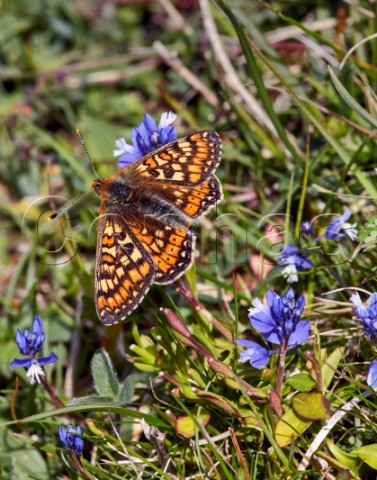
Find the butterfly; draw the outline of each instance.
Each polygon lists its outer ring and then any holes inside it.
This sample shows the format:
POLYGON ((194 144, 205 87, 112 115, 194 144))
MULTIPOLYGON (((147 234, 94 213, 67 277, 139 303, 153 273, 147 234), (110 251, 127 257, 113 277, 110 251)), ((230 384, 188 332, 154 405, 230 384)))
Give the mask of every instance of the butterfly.
POLYGON ((222 187, 214 173, 221 160, 221 140, 215 131, 200 131, 174 141, 158 149, 120 170, 109 178, 94 180, 91 187, 101 198, 99 217, 95 275, 95 295, 96 309, 100 320, 106 325, 112 325, 125 319, 140 303, 153 284, 164 285, 177 280, 192 265, 195 237, 189 227, 193 220, 201 216, 213 207, 222 199, 222 187))

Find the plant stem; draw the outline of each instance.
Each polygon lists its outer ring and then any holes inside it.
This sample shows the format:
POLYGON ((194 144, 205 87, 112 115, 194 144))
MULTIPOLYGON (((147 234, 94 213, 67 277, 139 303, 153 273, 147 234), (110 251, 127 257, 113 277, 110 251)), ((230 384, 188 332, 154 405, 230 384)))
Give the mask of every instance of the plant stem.
POLYGON ((283 382, 285 368, 285 356, 288 349, 288 338, 284 338, 283 341, 279 358, 278 372, 276 388, 276 392, 278 393, 280 399, 282 398, 281 397, 283 382))

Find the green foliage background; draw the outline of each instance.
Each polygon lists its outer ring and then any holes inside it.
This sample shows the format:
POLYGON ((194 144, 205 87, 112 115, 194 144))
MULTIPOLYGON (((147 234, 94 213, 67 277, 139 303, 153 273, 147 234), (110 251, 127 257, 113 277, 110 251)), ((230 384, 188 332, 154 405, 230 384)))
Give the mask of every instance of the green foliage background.
POLYGON ((375 478, 376 461, 375 395, 366 396, 366 369, 376 350, 353 320, 349 297, 353 286, 372 293, 376 287, 375 267, 376 129, 377 4, 366 0, 350 3, 318 1, 177 1, 119 0, 98 1, 14 0, 2 2, 0 13, 0 174, 1 350, 0 469, 4 479, 94 478, 105 479, 130 478, 301 478, 300 461, 330 416, 354 397, 363 405, 335 424, 308 467, 307 478, 375 478), (90 164, 74 131, 79 127, 102 179, 119 169, 112 155, 115 138, 126 137, 147 111, 156 119, 167 110, 177 112, 179 136, 204 128, 219 131, 223 145, 223 160, 217 171, 226 199, 198 225, 198 260, 179 286, 153 287, 140 307, 123 324, 104 329, 96 315, 92 296, 99 198, 93 192, 69 211, 67 218, 51 225, 47 220, 51 210, 85 193, 94 179, 90 164), (261 339, 250 328, 246 313, 253 297, 263 298, 269 287, 284 294, 288 285, 275 261, 283 243, 295 243, 312 252, 315 268, 301 273, 296 291, 307 296, 306 317, 313 322, 312 340, 288 359, 283 395, 284 422, 272 409, 266 394, 275 387, 277 357, 262 372, 240 363, 235 338, 261 339), (45 368, 48 381, 65 407, 58 407, 40 386, 30 386, 23 371, 11 371, 9 362, 19 355, 13 338, 17 329, 30 328, 35 313, 44 320, 46 339, 43 353, 56 352, 59 362, 45 368), (323 232, 329 220, 342 213, 344 205, 350 207, 360 230, 367 225, 358 242, 344 241, 316 249, 300 235, 300 221, 315 219, 317 235, 323 232), (86 446, 81 466, 58 444, 57 433, 60 423, 83 421, 86 446), (312 397, 299 397, 309 408, 322 407, 311 420, 296 415, 294 397, 307 391, 312 397), (171 309, 184 321, 187 333, 178 320, 159 308, 171 309), (348 50, 360 42, 341 66, 348 50), (289 417, 294 431, 284 429, 289 417), (303 355, 307 349, 318 364, 303 355), (285 444, 277 432, 289 439, 285 444))

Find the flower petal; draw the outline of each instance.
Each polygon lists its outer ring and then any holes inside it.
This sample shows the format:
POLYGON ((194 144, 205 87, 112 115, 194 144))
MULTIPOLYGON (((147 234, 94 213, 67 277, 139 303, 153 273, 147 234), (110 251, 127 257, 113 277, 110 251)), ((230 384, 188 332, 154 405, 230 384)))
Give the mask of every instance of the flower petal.
POLYGON ((377 358, 371 362, 371 363, 369 367, 366 380, 368 385, 375 390, 377 390, 377 358))
POLYGON ((122 156, 118 159, 118 163, 121 168, 125 168, 124 167, 129 165, 143 156, 138 153, 129 153, 127 154, 122 156))
POLYGON ((18 348, 21 354, 26 355, 28 355, 28 342, 23 333, 19 330, 17 330, 15 340, 18 348))
POLYGON ((48 355, 43 357, 38 358, 37 360, 39 365, 43 365, 56 362, 58 359, 58 358, 54 352, 52 352, 48 355))
POLYGON ((281 345, 282 343, 282 333, 280 329, 275 328, 269 332, 264 334, 263 335, 267 341, 274 344, 281 345))
POLYGON ((169 126, 176 120, 177 116, 177 115, 172 112, 163 112, 161 116, 160 121, 158 125, 158 129, 165 129, 169 126))
POLYGON ((288 343, 289 349, 299 345, 306 343, 311 333, 311 329, 310 322, 306 320, 300 320, 294 327, 289 337, 288 343))
POLYGON ((35 314, 33 326, 32 330, 35 335, 39 336, 44 334, 43 329, 43 323, 41 319, 37 316, 35 314))
POLYGON ((155 120, 148 114, 145 114, 144 117, 143 122, 139 125, 139 129, 140 129, 142 128, 146 130, 144 131, 150 134, 158 130, 157 127, 155 120))
POLYGON ((26 358, 22 359, 15 359, 10 363, 10 367, 13 368, 21 368, 19 367, 29 368, 31 365, 32 361, 33 360, 29 358, 26 358))
POLYGON ((67 444, 66 442, 67 436, 67 432, 64 426, 62 424, 59 428, 59 437, 62 444, 64 448, 67 448, 67 444))
POLYGON ((255 368, 259 369, 263 367, 267 364, 270 353, 269 350, 255 342, 246 340, 237 339, 236 343, 242 346, 247 347, 247 350, 240 352, 240 361, 244 363, 245 362, 249 361, 251 365, 255 368))
POLYGON ((69 423, 66 429, 62 424, 59 429, 59 437, 62 444, 65 449, 72 451, 76 456, 81 455, 84 447, 84 441, 80 436, 83 432, 82 428, 79 426, 75 429, 71 423, 69 423))
POLYGON ((377 313, 377 293, 373 293, 370 298, 369 304, 369 308, 375 310, 377 313))
POLYGON ((44 377, 46 375, 45 374, 37 359, 33 359, 29 368, 26 373, 26 376, 30 378, 30 383, 33 385, 36 379, 38 383, 41 383, 40 377, 44 377))

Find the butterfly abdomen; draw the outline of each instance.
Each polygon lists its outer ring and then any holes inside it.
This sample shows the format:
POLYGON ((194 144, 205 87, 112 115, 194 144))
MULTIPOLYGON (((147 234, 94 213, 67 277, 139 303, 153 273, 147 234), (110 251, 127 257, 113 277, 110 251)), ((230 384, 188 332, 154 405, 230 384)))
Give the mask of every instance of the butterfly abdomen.
MULTIPOLYGON (((159 196, 152 193, 138 190, 133 193, 136 195, 130 195, 129 199, 132 204, 137 204, 139 208, 141 207, 145 216, 153 218, 161 222, 166 223, 176 228, 186 228, 190 222, 186 215, 173 205, 167 202, 159 196)), ((127 208, 126 204, 123 208, 127 208)))

